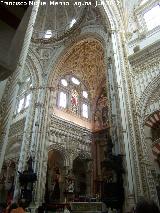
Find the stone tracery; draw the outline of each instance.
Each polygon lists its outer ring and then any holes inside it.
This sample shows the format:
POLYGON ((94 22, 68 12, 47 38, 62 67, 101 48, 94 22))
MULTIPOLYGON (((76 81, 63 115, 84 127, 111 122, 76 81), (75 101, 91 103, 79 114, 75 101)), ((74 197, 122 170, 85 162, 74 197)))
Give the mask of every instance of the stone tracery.
POLYGON ((96 88, 97 90, 97 84, 96 84, 94 89, 94 83, 98 81, 100 83, 102 79, 102 76, 104 76, 104 62, 103 60, 104 56, 103 49, 99 43, 100 42, 90 40, 86 41, 85 40, 80 42, 71 48, 71 49, 65 57, 65 59, 63 59, 63 63, 60 65, 66 69, 59 68, 62 70, 57 70, 55 74, 55 79, 60 72, 62 77, 65 73, 73 73, 82 79, 88 86, 89 84, 89 90, 93 91, 93 94, 96 88), (99 80, 95 75, 95 73, 99 72, 99 80))

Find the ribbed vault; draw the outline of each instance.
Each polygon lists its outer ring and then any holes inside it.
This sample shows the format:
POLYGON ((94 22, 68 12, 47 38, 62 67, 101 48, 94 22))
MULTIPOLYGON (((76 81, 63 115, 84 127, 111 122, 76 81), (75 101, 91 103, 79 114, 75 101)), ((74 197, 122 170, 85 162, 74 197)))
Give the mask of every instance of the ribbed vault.
POLYGON ((90 93, 92 99, 93 98, 94 99, 97 93, 100 89, 101 88, 101 84, 103 81, 105 77, 104 51, 103 48, 100 42, 94 39, 87 39, 78 43, 69 50, 61 60, 54 73, 54 77, 52 77, 52 85, 55 85, 55 82, 58 82, 58 79, 62 76, 66 75, 67 74, 73 74, 78 77, 81 81, 83 81, 85 85, 90 93))

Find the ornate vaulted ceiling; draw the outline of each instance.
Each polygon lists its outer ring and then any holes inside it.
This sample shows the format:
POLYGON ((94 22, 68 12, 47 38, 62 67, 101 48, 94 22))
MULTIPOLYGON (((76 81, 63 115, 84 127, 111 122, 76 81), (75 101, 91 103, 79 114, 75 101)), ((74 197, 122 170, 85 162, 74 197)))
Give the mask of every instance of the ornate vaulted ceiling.
MULTIPOLYGON (((46 2, 46 5, 41 5, 38 12, 34 29, 33 39, 40 39, 45 37, 45 34, 48 30, 52 32, 51 38, 61 38, 67 32, 71 30, 71 28, 79 22, 82 16, 83 12, 84 6, 79 7, 75 5, 75 1, 71 0, 69 0, 66 2, 60 1, 62 2, 51 1, 45 0, 42 2, 46 2)), ((78 1, 81 2, 82 0, 78 1)))
POLYGON ((55 78, 57 79, 62 76, 71 73, 78 77, 81 81, 83 81, 85 85, 90 93, 91 97, 94 98, 99 90, 100 90, 103 79, 104 81, 105 75, 105 74, 104 53, 102 45, 97 40, 91 39, 93 40, 84 40, 80 42, 72 48, 71 49, 65 56, 60 66, 56 71, 55 78))

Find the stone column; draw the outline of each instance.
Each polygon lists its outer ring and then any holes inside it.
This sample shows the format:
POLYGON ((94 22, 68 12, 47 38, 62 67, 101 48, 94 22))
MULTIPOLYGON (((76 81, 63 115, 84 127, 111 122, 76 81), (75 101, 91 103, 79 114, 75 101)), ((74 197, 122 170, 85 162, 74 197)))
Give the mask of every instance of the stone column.
MULTIPOLYGON (((36 101, 34 104, 33 108, 34 118, 32 122, 33 123, 31 133, 32 131, 32 136, 30 146, 28 151, 29 153, 29 155, 31 155, 33 159, 33 168, 35 173, 39 176, 38 165, 39 167, 39 161, 41 160, 40 155, 40 145, 39 141, 40 141, 42 122, 43 118, 44 104, 44 100, 45 94, 44 90, 45 90, 42 86, 38 86, 40 87, 33 88, 33 90, 37 96, 36 101)), ((32 203, 33 205, 36 199, 36 194, 35 196, 36 191, 37 181, 34 185, 33 194, 33 203, 32 203)))
MULTIPOLYGON (((139 165, 135 162, 133 160, 132 144, 131 133, 130 135, 131 130, 129 124, 129 116, 131 116, 131 111, 129 111, 130 107, 129 99, 127 89, 125 71, 125 67, 123 62, 124 60, 123 50, 121 46, 121 40, 119 32, 113 31, 111 33, 112 49, 113 67, 113 71, 115 79, 114 80, 117 87, 117 91, 119 99, 118 103, 119 111, 118 110, 120 120, 121 122, 121 133, 120 131, 121 136, 120 138, 122 143, 124 144, 125 153, 126 159, 125 163, 126 165, 127 175, 126 179, 127 179, 128 186, 126 189, 126 201, 130 198, 132 197, 132 201, 134 204, 135 200, 135 196, 134 198, 135 193, 141 195, 143 191, 142 190, 142 186, 141 179, 139 175, 139 165), (135 170, 135 165, 136 163, 136 169, 138 170, 135 170), (137 184, 138 183, 139 184, 137 188, 137 184)), ((130 204, 126 204, 130 210, 130 204)))
MULTIPOLYGON (((35 157, 36 161, 36 164, 35 171, 37 174, 37 180, 35 188, 35 193, 34 200, 36 204, 36 205, 40 205, 44 200, 45 191, 46 177, 47 170, 48 152, 48 138, 49 128, 50 110, 49 106, 50 102, 50 97, 51 93, 50 89, 46 88, 43 91, 43 104, 45 100, 46 104, 43 106, 43 110, 41 112, 41 118, 42 118, 40 122, 41 124, 39 131, 39 135, 37 138, 36 145, 32 146, 33 148, 36 147, 35 157)), ((33 150, 32 148, 32 152, 34 152, 33 150)))
POLYGON ((141 160, 140 161, 141 167, 141 171, 143 179, 141 180, 145 180, 143 182, 145 189, 148 193, 148 195, 149 199, 154 200, 158 205, 159 203, 156 187, 156 183, 154 179, 153 173, 154 173, 153 163, 149 155, 153 153, 150 153, 148 147, 147 147, 149 143, 148 144, 145 138, 144 127, 143 123, 139 121, 140 125, 141 137, 141 144, 143 152, 142 155, 143 156, 141 160))
MULTIPOLYGON (((35 114, 34 115, 34 110, 35 104, 34 99, 36 96, 37 95, 32 92, 32 96, 31 99, 33 99, 33 103, 32 101, 31 104, 28 109, 28 111, 25 122, 24 132, 21 144, 20 155, 17 168, 17 171, 22 172, 26 169, 26 162, 28 158, 31 154, 29 149, 32 135, 35 134, 32 131, 32 124, 34 119, 33 118, 35 114)), ((16 203, 20 193, 19 179, 19 175, 17 172, 15 182, 14 200, 16 203)))
POLYGON ((86 161, 87 167, 86 174, 87 172, 86 179, 87 188, 86 192, 87 190, 87 195, 91 195, 92 185, 91 186, 92 179, 92 175, 91 177, 92 171, 92 169, 90 169, 94 166, 93 165, 91 161, 87 162, 86 161))
POLYGON ((12 162, 8 161, 6 163, 7 169, 6 174, 5 185, 5 189, 8 190, 9 188, 9 184, 8 186, 9 181, 8 183, 9 179, 9 176, 11 163, 12 162))
MULTIPOLYGON (((33 7, 28 25, 24 39, 24 44, 23 42, 22 48, 17 66, 16 70, 15 71, 15 79, 18 79, 21 81, 22 76, 26 59, 33 31, 33 29, 37 14, 39 6, 40 0, 35 0, 35 3, 38 3, 33 6, 33 7)), ((8 140, 8 136, 11 122, 16 103, 16 99, 19 87, 17 84, 17 80, 15 80, 13 87, 12 86, 13 90, 12 97, 13 99, 10 100, 10 110, 8 111, 7 118, 7 123, 5 127, 5 134, 3 138, 2 143, 3 143, 0 157, 0 172, 2 167, 6 149, 8 140)))
POLYGON ((30 153, 34 159, 34 170, 36 173, 37 167, 37 166, 39 158, 39 154, 38 149, 39 151, 39 139, 41 132, 41 127, 43 118, 44 104, 44 99, 45 95, 44 92, 44 88, 40 86, 41 87, 35 88, 35 92, 37 92, 37 99, 34 108, 34 117, 32 131, 32 137, 30 147, 30 153))

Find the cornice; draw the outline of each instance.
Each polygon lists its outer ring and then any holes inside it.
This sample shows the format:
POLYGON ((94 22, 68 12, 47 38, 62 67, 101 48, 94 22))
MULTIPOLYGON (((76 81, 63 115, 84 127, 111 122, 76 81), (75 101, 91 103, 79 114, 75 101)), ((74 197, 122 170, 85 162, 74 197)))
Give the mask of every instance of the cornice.
POLYGON ((144 65, 145 62, 148 62, 148 60, 155 59, 155 58, 160 56, 160 40, 158 40, 158 41, 148 46, 137 52, 133 54, 128 57, 130 64, 134 66, 137 65, 144 65))
POLYGON ((67 135, 70 134, 73 136, 78 136, 82 134, 83 132, 83 136, 90 136, 91 138, 92 133, 86 128, 80 126, 72 122, 69 122, 63 119, 56 116, 57 115, 52 115, 51 120, 50 128, 52 129, 56 129, 60 132, 63 132, 63 134, 67 133, 67 135))
POLYGON ((145 10, 148 10, 156 4, 159 2, 156 0, 152 0, 150 1, 149 1, 141 5, 139 4, 135 9, 135 13, 138 14, 142 12, 143 10, 143 13, 147 11, 145 10))

